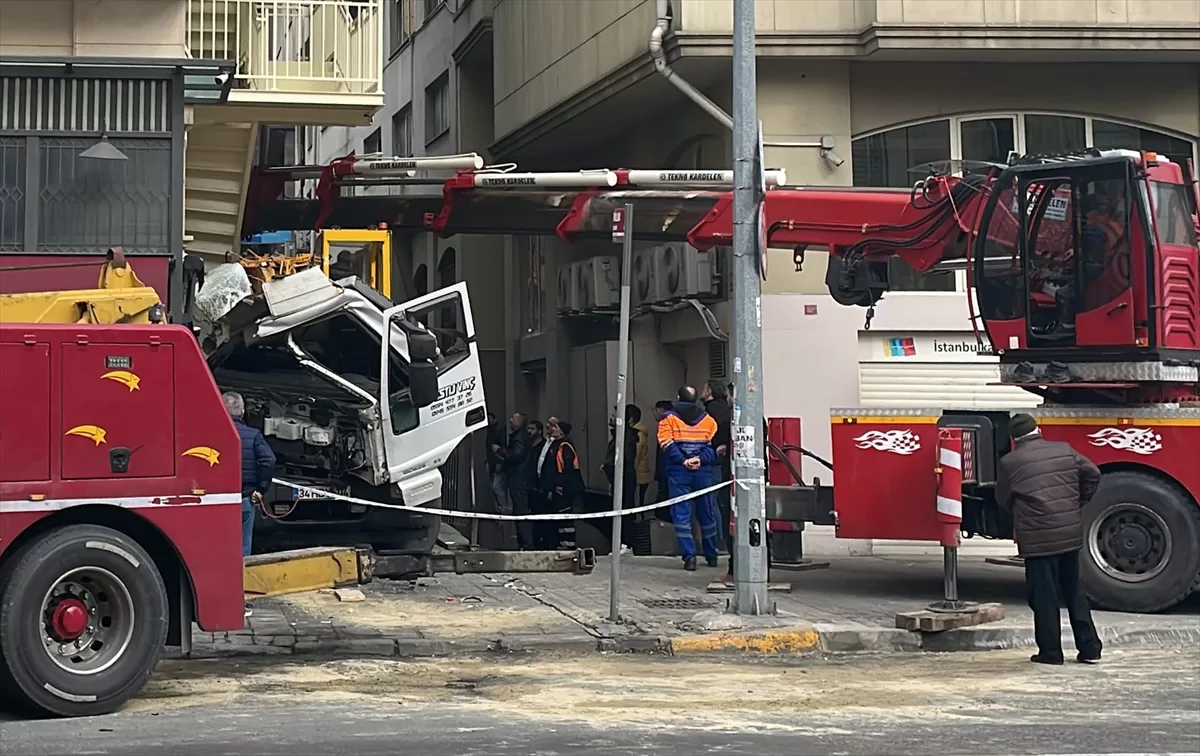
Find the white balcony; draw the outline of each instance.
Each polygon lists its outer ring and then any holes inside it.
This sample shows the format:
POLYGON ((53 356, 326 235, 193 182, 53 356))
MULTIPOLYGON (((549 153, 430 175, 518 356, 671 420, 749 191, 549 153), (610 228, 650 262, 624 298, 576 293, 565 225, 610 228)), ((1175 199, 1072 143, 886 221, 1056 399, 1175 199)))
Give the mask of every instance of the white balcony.
MULTIPOLYGON (((197 59, 236 61, 233 86, 228 100, 229 104, 268 107, 298 106, 305 109, 348 108, 360 113, 383 105, 384 13, 382 0, 189 0, 187 37, 190 57, 197 59)), ((297 118, 297 122, 320 122, 326 119, 297 118)))

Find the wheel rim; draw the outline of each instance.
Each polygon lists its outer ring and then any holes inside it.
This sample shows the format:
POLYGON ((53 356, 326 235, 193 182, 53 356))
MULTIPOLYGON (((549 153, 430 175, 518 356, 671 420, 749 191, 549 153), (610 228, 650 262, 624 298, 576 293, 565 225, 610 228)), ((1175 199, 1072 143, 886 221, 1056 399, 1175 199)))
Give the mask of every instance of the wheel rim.
POLYGON ((1093 560, 1105 574, 1123 582, 1138 583, 1153 579, 1166 568, 1172 553, 1171 533, 1165 522, 1156 512, 1140 504, 1122 503, 1110 506, 1098 515, 1090 525, 1088 536, 1089 550, 1093 560))
POLYGON ((132 639, 135 616, 132 598, 124 582, 113 573, 98 567, 82 567, 68 572, 58 579, 44 597, 41 608, 40 625, 44 650, 52 662, 60 668, 73 674, 85 675, 96 674, 110 667, 124 655, 132 639))

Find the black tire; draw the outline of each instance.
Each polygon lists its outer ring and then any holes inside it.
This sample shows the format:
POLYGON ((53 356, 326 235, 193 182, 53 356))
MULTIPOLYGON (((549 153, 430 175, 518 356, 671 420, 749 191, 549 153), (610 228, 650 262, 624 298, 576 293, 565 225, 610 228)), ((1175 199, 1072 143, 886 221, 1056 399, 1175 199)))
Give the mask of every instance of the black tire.
POLYGON ((1084 592, 1096 608, 1130 612, 1148 613, 1164 611, 1178 605, 1200 586, 1200 507, 1180 488, 1153 476, 1135 472, 1117 472, 1104 475, 1098 491, 1083 512, 1085 542, 1081 564, 1081 581, 1084 592))
POLYGON ((38 714, 65 717, 98 715, 115 711, 143 688, 164 650, 168 625, 169 601, 162 578, 152 559, 138 543, 118 531, 95 525, 72 525, 48 532, 22 549, 0 589, 0 688, 20 695, 20 704, 38 714), (68 642, 56 645, 65 652, 52 657, 57 641, 49 644, 45 609, 56 602, 49 594, 69 578, 73 595, 88 599, 79 603, 91 610, 87 634, 78 640, 83 646, 68 642))

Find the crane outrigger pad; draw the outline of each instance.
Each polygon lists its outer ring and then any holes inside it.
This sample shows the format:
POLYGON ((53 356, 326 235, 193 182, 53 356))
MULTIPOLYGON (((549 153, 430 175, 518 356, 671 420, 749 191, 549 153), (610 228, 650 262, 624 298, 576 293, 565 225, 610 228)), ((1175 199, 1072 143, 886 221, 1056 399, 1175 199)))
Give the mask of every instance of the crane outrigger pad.
POLYGON ((318 590, 342 588, 369 583, 378 578, 403 579, 434 575, 440 573, 470 574, 485 573, 570 573, 579 575, 590 574, 596 565, 594 549, 542 551, 506 551, 471 549, 438 550, 431 554, 379 554, 372 550, 345 546, 302 549, 246 557, 243 575, 245 600, 258 599, 318 590))

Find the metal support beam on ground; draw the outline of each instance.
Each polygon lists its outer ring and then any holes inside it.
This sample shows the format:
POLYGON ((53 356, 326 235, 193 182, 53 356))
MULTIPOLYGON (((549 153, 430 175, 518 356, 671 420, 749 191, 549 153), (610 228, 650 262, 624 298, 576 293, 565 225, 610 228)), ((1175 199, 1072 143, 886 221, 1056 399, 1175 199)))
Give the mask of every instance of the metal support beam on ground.
POLYGON ((761 202, 766 189, 761 158, 761 138, 756 109, 755 16, 754 0, 735 0, 733 49, 734 201, 732 288, 734 330, 733 339, 734 354, 733 363, 735 392, 732 416, 734 479, 733 500, 737 516, 734 561, 734 612, 744 615, 759 615, 769 612, 768 586, 767 525, 765 514, 765 466, 761 433, 763 421, 762 371, 761 277, 765 271, 765 248, 760 249, 761 202))

